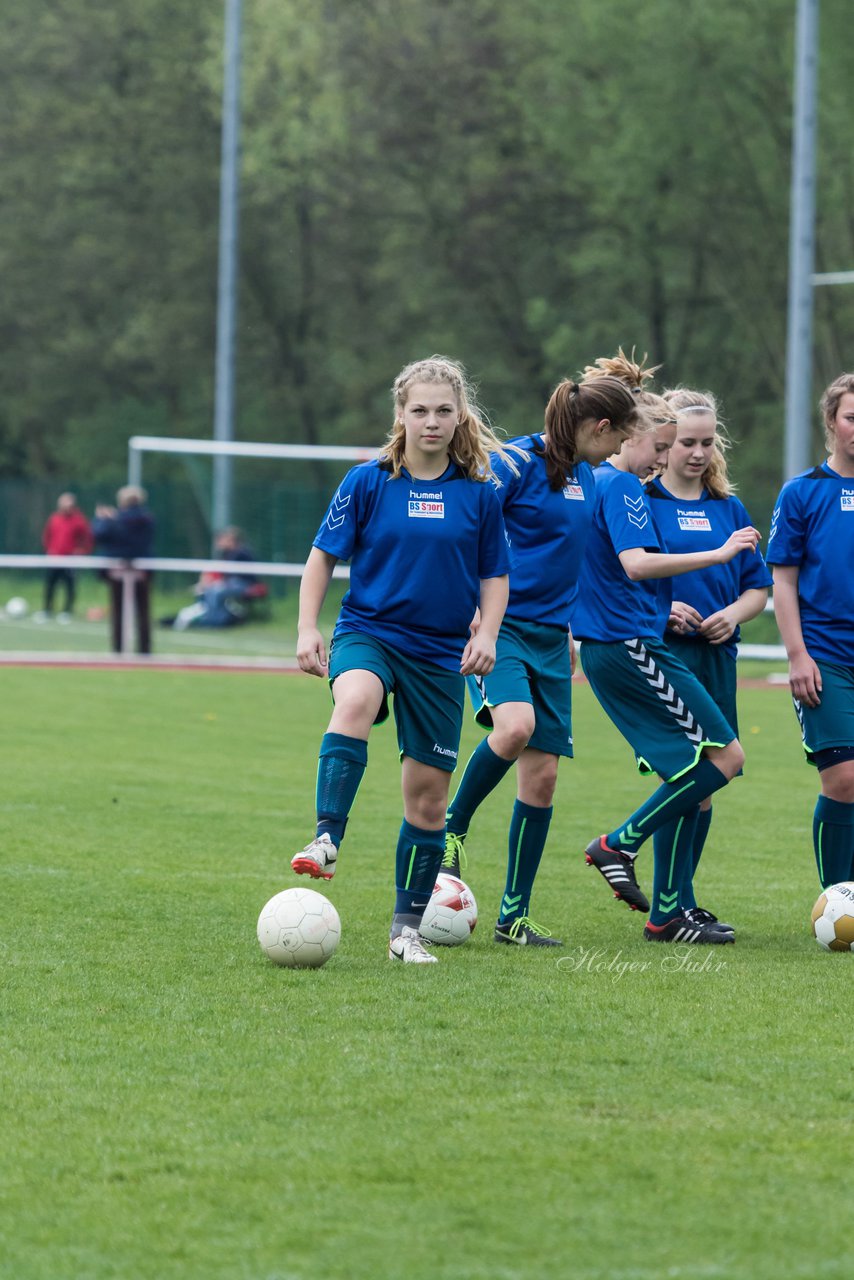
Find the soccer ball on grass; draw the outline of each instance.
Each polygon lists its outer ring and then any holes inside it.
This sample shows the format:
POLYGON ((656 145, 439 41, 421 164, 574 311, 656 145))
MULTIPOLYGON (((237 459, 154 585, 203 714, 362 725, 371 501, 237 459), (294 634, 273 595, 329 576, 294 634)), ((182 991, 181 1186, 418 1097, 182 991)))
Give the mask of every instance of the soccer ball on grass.
POLYGON ((341 928, 340 919, 334 906, 324 895, 312 889, 294 886, 275 895, 263 907, 258 920, 257 934, 260 947, 272 961, 281 966, 295 968, 316 968, 324 965, 336 949, 340 940, 341 928))
POLYGON ((435 944, 453 946, 459 945, 469 938, 477 923, 477 905, 472 891, 462 880, 443 871, 438 876, 420 926, 420 936, 435 944))
POLYGON ((827 951, 851 951, 854 947, 854 881, 836 883, 823 891, 816 902, 811 915, 813 933, 820 946, 827 951))
POLYGON ((23 618, 28 614, 29 608, 28 603, 24 597, 12 597, 8 601, 5 607, 5 612, 8 618, 23 618))

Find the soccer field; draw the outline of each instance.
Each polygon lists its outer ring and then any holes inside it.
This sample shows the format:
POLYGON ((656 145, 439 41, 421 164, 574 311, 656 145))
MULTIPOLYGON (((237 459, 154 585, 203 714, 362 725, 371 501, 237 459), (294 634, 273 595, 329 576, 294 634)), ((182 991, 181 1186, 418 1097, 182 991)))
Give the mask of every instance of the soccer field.
MULTIPOLYGON (((467 876, 480 904, 480 923, 469 945, 441 953, 438 966, 393 966, 385 959, 394 848, 400 817, 399 772, 392 729, 378 729, 334 882, 323 888, 342 916, 341 948, 322 971, 281 971, 264 959, 254 938, 258 911, 271 894, 293 883, 288 860, 312 833, 316 749, 330 709, 325 685, 305 677, 132 671, 6 670, 0 957, 3 965, 0 1184, 0 1276, 16 1280, 383 1280, 523 1280, 544 1275, 594 1280, 646 1280, 661 1277, 841 1277, 850 1275, 851 997, 854 956, 823 953, 809 935, 809 912, 818 890, 809 834, 817 779, 803 764, 794 715, 784 688, 745 688, 739 701, 748 773, 715 799, 716 818, 698 880, 699 900, 737 926, 735 947, 671 949, 643 942, 641 918, 614 901, 580 852, 589 838, 626 814, 649 789, 584 684, 575 688, 576 761, 562 766, 555 816, 531 912, 567 942, 562 954, 495 947, 491 929, 503 885, 505 830, 513 793, 509 777, 475 819, 467 876)), ((651 848, 641 851, 639 880, 651 887, 651 848)), ((478 740, 467 726, 464 753, 478 740)))

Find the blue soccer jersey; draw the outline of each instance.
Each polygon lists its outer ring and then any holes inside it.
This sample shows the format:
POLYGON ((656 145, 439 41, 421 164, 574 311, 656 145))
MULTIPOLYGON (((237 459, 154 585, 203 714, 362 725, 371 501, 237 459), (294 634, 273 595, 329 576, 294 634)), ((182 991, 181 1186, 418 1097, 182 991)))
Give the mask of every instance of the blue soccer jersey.
POLYGON ((405 472, 395 480, 387 463, 372 461, 351 469, 335 493, 313 545, 338 559, 351 561, 350 587, 343 600, 334 634, 365 632, 410 655, 458 672, 479 596, 480 580, 509 574, 511 561, 500 504, 493 483, 468 480, 454 463, 437 480, 415 480, 405 472))
MULTIPOLYGON (((681 554, 715 549, 723 545, 734 531, 752 524, 748 513, 740 500, 733 496, 714 500, 706 494, 697 501, 677 498, 666 489, 658 477, 646 485, 662 546, 668 553, 681 554)), ((673 585, 673 596, 694 607, 704 619, 733 603, 746 590, 771 586, 771 576, 760 552, 744 550, 728 562, 680 575, 673 585)), ((720 647, 736 658, 739 631, 737 627, 733 636, 720 647)), ((688 633, 685 638, 701 639, 688 633)))
POLYGON ((543 452, 543 435, 530 435, 510 442, 526 456, 512 455, 518 474, 497 455, 492 457, 492 467, 501 484, 498 494, 512 548, 514 564, 510 579, 510 594, 507 614, 517 619, 568 628, 580 570, 592 521, 595 502, 595 482, 592 468, 585 462, 578 463, 562 488, 556 491, 550 487, 543 452))
POLYGON ((572 631, 578 638, 610 642, 646 636, 661 637, 667 622, 672 597, 670 579, 650 579, 634 583, 625 572, 618 554, 634 547, 656 552, 661 549, 647 496, 638 478, 605 462, 595 470, 596 502, 592 527, 578 585, 578 592, 572 616, 572 631))
POLYGON ((798 587, 802 630, 807 650, 813 658, 847 666, 854 665, 854 481, 840 476, 825 463, 794 478, 783 487, 774 510, 767 554, 768 564, 799 567, 798 587))

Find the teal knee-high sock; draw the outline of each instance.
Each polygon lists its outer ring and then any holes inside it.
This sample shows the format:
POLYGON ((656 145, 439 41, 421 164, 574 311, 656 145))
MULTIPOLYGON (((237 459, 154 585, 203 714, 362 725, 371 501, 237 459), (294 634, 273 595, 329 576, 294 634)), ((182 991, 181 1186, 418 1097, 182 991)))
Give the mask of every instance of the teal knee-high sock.
POLYGON ((658 829, 654 836, 653 885, 649 923, 660 926, 681 913, 680 890, 686 868, 690 867, 692 861, 691 832, 694 826, 693 813, 677 818, 674 823, 658 829), (672 839, 658 839, 662 831, 672 829, 672 839))
POLYGON ((695 895, 693 884, 694 879, 710 828, 713 810, 711 806, 707 809, 698 808, 698 815, 693 837, 693 851, 692 864, 685 869, 683 880, 683 885, 680 891, 680 904, 683 910, 698 906, 695 895))
POLYGON ((475 811, 482 802, 498 784, 515 762, 498 756, 490 747, 488 740, 484 739, 473 753, 468 762, 458 788, 449 807, 447 817, 447 831, 465 837, 475 811))
POLYGON ((814 849, 820 883, 825 888, 854 876, 854 803, 844 803, 820 794, 814 811, 813 830, 814 849))
POLYGON ((633 813, 623 826, 606 836, 606 843, 612 849, 635 855, 647 838, 661 827, 688 812, 701 801, 726 785, 729 779, 708 759, 702 757, 693 768, 673 781, 662 783, 647 801, 633 813))
POLYGON ((336 846, 340 845, 352 806, 367 765, 367 741, 336 733, 326 733, 321 742, 316 785, 317 836, 327 832, 336 846))
POLYGON ((531 893, 546 841, 553 811, 552 807, 534 807, 517 799, 514 805, 509 834, 508 863, 505 889, 500 908, 499 922, 503 923, 528 915, 531 893))
POLYGON ((655 878, 657 869, 676 864, 681 868, 679 880, 676 885, 676 896, 677 910, 683 911, 696 905, 692 887, 693 849, 699 806, 695 806, 689 812, 660 827, 653 835, 654 861, 654 883, 651 918, 656 911, 674 914, 672 898, 673 889, 662 881, 661 895, 656 895, 655 878))
POLYGON ((444 851, 445 827, 435 830, 419 829, 404 820, 401 826, 396 853, 396 895, 391 937, 398 936, 403 926, 407 925, 417 929, 431 896, 439 872, 444 851))

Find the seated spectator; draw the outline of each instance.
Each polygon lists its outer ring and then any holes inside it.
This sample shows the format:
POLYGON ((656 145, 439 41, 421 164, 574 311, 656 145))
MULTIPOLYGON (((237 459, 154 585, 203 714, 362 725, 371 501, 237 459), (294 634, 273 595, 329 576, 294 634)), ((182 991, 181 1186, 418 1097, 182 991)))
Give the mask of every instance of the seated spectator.
MULTIPOLYGON (((214 572, 203 574, 195 588, 198 600, 180 611, 172 624, 174 629, 183 630, 189 627, 225 627, 235 625, 245 620, 246 612, 243 603, 257 593, 257 588, 261 585, 255 575, 247 574, 214 572)), ((256 558, 240 529, 230 525, 218 535, 215 542, 215 559, 239 562, 252 562, 256 558)))

